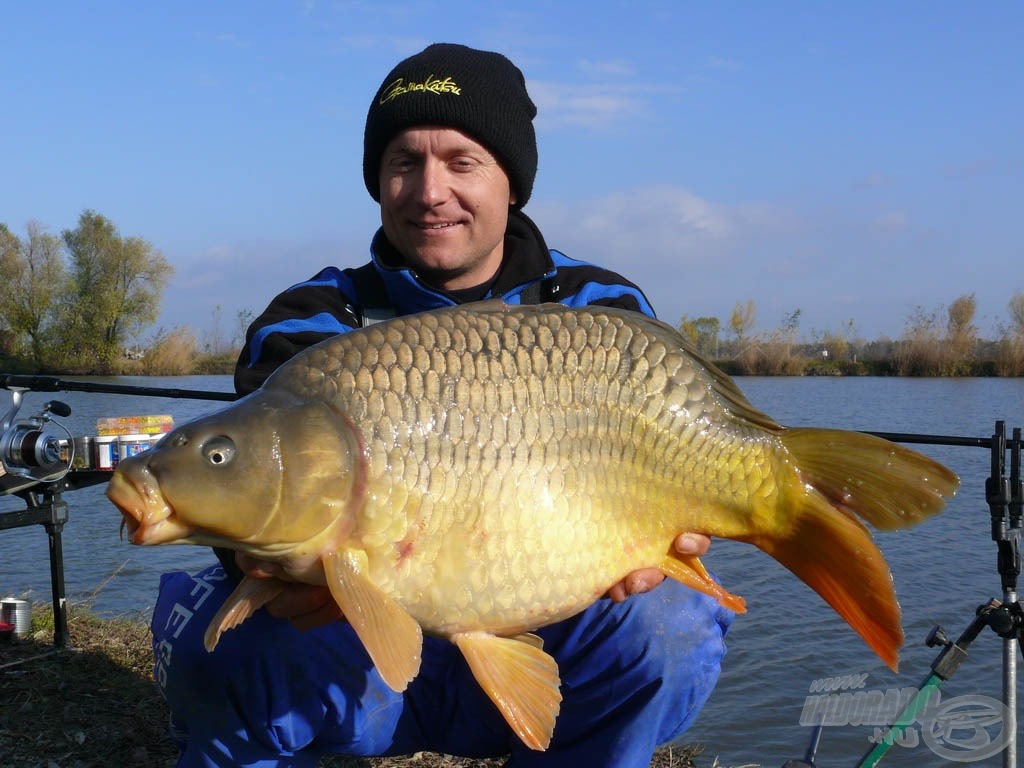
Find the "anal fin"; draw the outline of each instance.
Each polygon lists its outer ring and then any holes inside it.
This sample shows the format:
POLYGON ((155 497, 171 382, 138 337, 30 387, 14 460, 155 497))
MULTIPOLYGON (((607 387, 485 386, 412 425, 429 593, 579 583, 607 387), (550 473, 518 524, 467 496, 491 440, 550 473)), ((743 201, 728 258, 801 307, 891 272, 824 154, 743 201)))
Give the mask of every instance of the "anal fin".
POLYGON ((479 631, 454 634, 450 639, 461 651, 480 686, 499 709, 511 728, 526 746, 535 750, 545 750, 550 743, 561 702, 560 680, 556 661, 537 645, 535 636, 507 638, 479 631))
POLYGON ((715 598, 723 606, 737 613, 746 613, 745 600, 741 597, 730 593, 726 590, 712 578, 698 557, 681 555, 673 551, 666 555, 658 567, 666 575, 691 588, 715 598))

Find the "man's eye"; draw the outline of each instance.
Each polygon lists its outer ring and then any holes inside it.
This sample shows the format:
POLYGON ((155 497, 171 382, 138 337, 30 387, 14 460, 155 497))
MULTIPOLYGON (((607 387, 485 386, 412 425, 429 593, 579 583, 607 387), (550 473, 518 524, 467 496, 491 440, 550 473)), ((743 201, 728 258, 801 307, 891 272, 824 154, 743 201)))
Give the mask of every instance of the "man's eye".
POLYGON ((402 156, 392 158, 386 166, 395 172, 406 172, 415 168, 417 164, 414 158, 402 156))

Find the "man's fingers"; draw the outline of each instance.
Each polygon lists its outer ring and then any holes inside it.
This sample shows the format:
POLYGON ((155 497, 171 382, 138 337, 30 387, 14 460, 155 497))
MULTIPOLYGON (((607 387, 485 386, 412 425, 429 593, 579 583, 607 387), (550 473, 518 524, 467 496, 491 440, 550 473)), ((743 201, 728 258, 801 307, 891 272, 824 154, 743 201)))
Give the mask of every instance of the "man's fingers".
POLYGON ((674 547, 676 551, 683 555, 696 556, 701 556, 707 553, 711 543, 710 537, 704 535, 691 533, 682 533, 674 540, 674 547))

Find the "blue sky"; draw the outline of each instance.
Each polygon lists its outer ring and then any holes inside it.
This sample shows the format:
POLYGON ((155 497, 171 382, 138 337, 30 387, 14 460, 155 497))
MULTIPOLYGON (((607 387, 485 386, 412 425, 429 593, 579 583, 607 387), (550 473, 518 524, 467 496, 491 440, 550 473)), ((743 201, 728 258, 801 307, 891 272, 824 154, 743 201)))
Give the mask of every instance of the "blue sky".
POLYGON ((239 311, 259 312, 275 293, 328 265, 363 264, 380 213, 361 183, 361 138, 369 98, 395 62, 438 40, 502 51, 522 68, 539 110, 540 170, 527 210, 556 249, 618 270, 642 286, 663 319, 675 323, 682 315, 727 318, 737 302, 755 302, 758 329, 769 330, 798 308, 802 337, 854 327, 862 338, 899 337, 914 307, 941 311, 962 294, 975 294, 982 335, 993 336, 1008 319, 1007 301, 1024 287, 1024 86, 1024 4, 1017 2, 586 2, 216 2, 5 2, 0 8, 0 220, 21 236, 32 219, 58 234, 89 208, 111 219, 123 234, 149 240, 177 270, 161 305, 160 327, 191 326, 202 339, 220 306, 222 326, 230 326, 239 311))

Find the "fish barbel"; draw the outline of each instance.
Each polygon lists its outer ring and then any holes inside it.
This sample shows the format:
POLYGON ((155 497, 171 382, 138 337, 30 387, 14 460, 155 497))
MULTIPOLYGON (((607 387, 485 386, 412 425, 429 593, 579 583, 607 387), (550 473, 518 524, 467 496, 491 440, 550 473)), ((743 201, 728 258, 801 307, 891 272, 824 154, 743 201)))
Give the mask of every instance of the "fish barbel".
MULTIPOLYGON (((525 744, 539 750, 548 745, 560 702, 558 668, 529 631, 579 613, 631 571, 652 566, 740 611, 744 603, 710 578, 698 559, 675 554, 671 542, 684 530, 749 542, 771 555, 819 593, 892 668, 903 636, 890 570, 861 519, 881 530, 906 527, 938 511, 958 487, 958 478, 944 466, 912 450, 861 432, 783 427, 751 405, 729 377, 699 357, 673 328, 640 314, 602 307, 518 306, 486 302, 398 318, 326 340, 286 362, 257 391, 214 414, 177 428, 151 450, 120 462, 106 493, 122 512, 131 543, 187 543, 227 547, 278 563, 288 579, 327 586, 390 688, 402 691, 419 670, 422 629, 457 644, 479 682, 525 744)), ((245 578, 206 630, 207 647, 280 592, 282 581, 245 578)))

